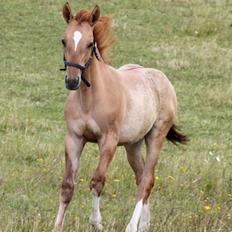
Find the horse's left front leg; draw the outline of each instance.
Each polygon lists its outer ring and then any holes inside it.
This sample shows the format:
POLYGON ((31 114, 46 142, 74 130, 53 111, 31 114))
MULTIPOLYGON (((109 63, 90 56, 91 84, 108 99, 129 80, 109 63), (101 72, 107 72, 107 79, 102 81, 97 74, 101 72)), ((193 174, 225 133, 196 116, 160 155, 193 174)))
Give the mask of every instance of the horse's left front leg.
POLYGON ((113 134, 107 134, 99 143, 100 155, 100 159, 98 165, 90 183, 90 188, 92 192, 93 196, 92 205, 92 211, 90 217, 90 223, 98 230, 102 230, 101 218, 100 207, 100 195, 104 186, 105 182, 105 177, 107 169, 112 159, 116 149, 118 141, 117 137, 113 134))

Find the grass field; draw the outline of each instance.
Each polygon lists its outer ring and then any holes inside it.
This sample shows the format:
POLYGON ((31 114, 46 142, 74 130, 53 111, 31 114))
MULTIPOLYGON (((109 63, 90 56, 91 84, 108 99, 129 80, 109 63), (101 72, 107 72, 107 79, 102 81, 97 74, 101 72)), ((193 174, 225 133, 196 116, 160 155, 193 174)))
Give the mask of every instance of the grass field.
MULTIPOLYGON (((150 199, 152 214, 151 231, 164 232, 232 232, 232 73, 232 2, 228 0, 125 0, 97 1, 71 0, 71 4, 75 9, 100 5, 103 14, 113 15, 113 31, 117 40, 111 51, 112 65, 116 67, 126 63, 137 63, 162 70, 168 76, 175 87, 178 99, 178 123, 191 140, 187 146, 178 148, 166 142, 162 151, 161 158, 156 171, 156 182, 150 199)), ((58 203, 58 191, 64 168, 64 154, 63 140, 66 130, 63 115, 63 108, 68 92, 63 85, 63 74, 59 70, 62 65, 62 47, 60 42, 65 26, 61 13, 63 0, 7 0, 0 2, 0 71, 0 220, 0 231, 24 232, 29 231, 39 232, 52 230, 58 203)), ((123 148, 119 148, 107 174, 107 181, 101 202, 104 231, 120 232, 124 230, 134 207, 136 188, 133 174, 127 162, 123 148)), ((98 159, 98 150, 96 145, 88 144, 84 151, 81 161, 75 194, 66 216, 64 231, 76 231, 80 232, 91 231, 88 221, 91 208, 91 196, 88 185, 98 159)))

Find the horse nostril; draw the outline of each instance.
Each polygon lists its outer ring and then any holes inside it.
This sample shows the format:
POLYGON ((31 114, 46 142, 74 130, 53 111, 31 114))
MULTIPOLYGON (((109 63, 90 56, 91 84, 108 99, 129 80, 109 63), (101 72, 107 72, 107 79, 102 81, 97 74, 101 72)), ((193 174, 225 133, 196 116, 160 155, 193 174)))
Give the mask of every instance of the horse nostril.
POLYGON ((71 76, 73 75, 69 76, 67 73, 65 76, 65 84, 66 88, 70 89, 71 90, 77 89, 79 87, 80 83, 80 77, 78 76, 71 76))
POLYGON ((75 78, 72 76, 70 76, 66 74, 65 77, 65 82, 69 84, 70 84, 75 81, 75 78))

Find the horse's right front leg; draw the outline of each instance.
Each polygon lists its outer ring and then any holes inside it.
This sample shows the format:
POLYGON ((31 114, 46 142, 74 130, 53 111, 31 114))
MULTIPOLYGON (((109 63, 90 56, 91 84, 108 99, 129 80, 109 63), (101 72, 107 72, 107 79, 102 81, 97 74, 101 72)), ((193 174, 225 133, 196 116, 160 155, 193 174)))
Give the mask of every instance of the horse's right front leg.
POLYGON ((65 213, 65 211, 68 205, 72 198, 74 190, 74 182, 77 171, 79 159, 85 143, 83 138, 78 138, 77 136, 68 134, 65 139, 65 169, 65 173, 61 187, 59 199, 59 207, 55 223, 55 232, 61 232, 62 230, 65 213))

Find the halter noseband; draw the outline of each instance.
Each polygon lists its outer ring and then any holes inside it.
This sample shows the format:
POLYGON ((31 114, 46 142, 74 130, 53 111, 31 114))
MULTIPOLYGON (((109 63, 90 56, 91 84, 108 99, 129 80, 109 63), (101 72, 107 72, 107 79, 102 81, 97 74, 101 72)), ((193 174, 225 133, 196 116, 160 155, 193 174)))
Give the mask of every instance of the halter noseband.
POLYGON ((66 61, 65 56, 64 59, 64 68, 60 69, 60 71, 65 71, 67 70, 67 66, 73 67, 81 70, 82 72, 81 76, 81 80, 85 83, 87 87, 90 87, 91 86, 89 82, 84 76, 84 74, 86 70, 90 64, 92 60, 94 54, 99 61, 100 61, 100 59, 98 55, 97 50, 96 42, 94 40, 94 43, 90 58, 89 59, 85 65, 84 66, 77 63, 73 63, 73 62, 66 61))

